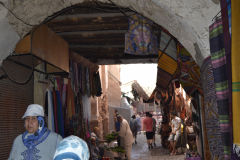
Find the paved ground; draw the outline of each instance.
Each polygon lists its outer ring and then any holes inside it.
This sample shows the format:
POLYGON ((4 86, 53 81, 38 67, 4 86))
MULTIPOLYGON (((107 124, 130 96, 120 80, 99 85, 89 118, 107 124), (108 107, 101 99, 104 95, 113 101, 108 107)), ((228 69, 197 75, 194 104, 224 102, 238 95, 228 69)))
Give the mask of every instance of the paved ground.
POLYGON ((149 150, 147 145, 145 136, 143 133, 139 134, 138 135, 137 140, 137 144, 134 144, 132 150, 132 156, 131 154, 132 160, 184 160, 184 155, 169 156, 169 151, 161 147, 160 139, 160 135, 157 135, 156 133, 156 147, 152 148, 154 149, 149 150))

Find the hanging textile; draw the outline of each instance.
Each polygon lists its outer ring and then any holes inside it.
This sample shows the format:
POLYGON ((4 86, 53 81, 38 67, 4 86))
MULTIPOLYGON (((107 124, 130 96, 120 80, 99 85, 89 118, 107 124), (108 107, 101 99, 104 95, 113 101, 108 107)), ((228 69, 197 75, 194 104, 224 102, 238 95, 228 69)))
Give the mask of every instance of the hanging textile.
MULTIPOLYGON (((240 133, 239 135, 240 127, 240 101, 240 67, 239 63, 240 57, 239 51, 240 41, 240 16, 240 1, 238 0, 233 0, 231 1, 232 25, 232 58, 232 85, 232 103, 233 107, 232 111, 233 119, 233 142, 238 148, 239 150, 240 146, 240 133)), ((238 154, 240 154, 239 151, 238 154)), ((239 156, 240 158, 240 155, 238 155, 239 156)))
POLYGON ((157 79, 157 87, 160 88, 164 88, 164 89, 168 88, 168 86, 170 82, 173 78, 174 75, 176 71, 178 66, 176 61, 173 58, 166 54, 160 51, 159 52, 158 64, 157 79))
POLYGON ((46 94, 46 98, 45 102, 46 101, 45 105, 47 106, 48 110, 48 129, 49 129, 54 132, 55 132, 54 117, 54 112, 53 101, 53 97, 51 91, 48 89, 47 88, 46 94))
POLYGON ((86 76, 85 74, 86 78, 86 93, 89 98, 90 96, 90 79, 89 75, 90 71, 89 73, 89 68, 86 68, 86 76))
POLYGON ((201 81, 204 94, 204 103, 205 123, 207 135, 207 138, 211 155, 211 160, 218 159, 224 159, 223 152, 224 151, 222 143, 221 131, 219 125, 218 110, 217 105, 215 88, 213 79, 213 69, 211 63, 211 61, 208 57, 204 62, 201 68, 201 81))
POLYGON ((53 101, 54 115, 54 120, 55 132, 58 133, 59 133, 58 126, 57 111, 57 101, 56 92, 54 88, 53 93, 53 101))
POLYGON ((74 93, 73 93, 70 80, 68 80, 67 91, 67 109, 66 113, 67 111, 66 116, 68 118, 66 118, 69 122, 72 118, 74 114, 75 116, 75 112, 74 99, 74 93))
POLYGON ((129 28, 128 32, 125 35, 125 53, 129 54, 138 55, 146 55, 153 54, 157 55, 158 53, 158 43, 157 38, 153 31, 152 27, 153 23, 149 20, 139 15, 135 14, 136 15, 131 15, 129 19, 129 28))
POLYGON ((178 62, 181 70, 180 81, 185 91, 190 95, 196 90, 198 90, 201 94, 202 92, 202 90, 200 84, 200 69, 198 65, 197 65, 192 57, 188 51, 183 47, 178 44, 178 62))
POLYGON ((95 96, 100 97, 102 93, 101 81, 100 78, 99 71, 97 71, 97 72, 93 74, 93 79, 92 86, 93 84, 92 89, 93 87, 92 91, 92 95, 97 95, 95 96))
POLYGON ((78 79, 79 83, 78 81, 79 85, 79 89, 80 93, 83 93, 83 86, 86 84, 83 84, 83 79, 82 81, 83 78, 82 73, 83 75, 82 70, 82 65, 80 64, 78 64, 78 79))
POLYGON ((232 18, 231 13, 232 15, 231 10, 231 0, 227 0, 227 9, 228 17, 229 29, 230 37, 232 34, 232 19, 231 16, 232 18))
POLYGON ((62 106, 61 98, 60 93, 59 91, 56 91, 57 105, 57 114, 58 128, 58 132, 63 138, 64 136, 64 123, 63 119, 64 121, 62 106))
POLYGON ((223 28, 222 21, 221 19, 217 19, 209 28, 210 36, 210 45, 211 59, 213 70, 214 81, 216 93, 218 112, 221 132, 222 136, 222 140, 224 148, 224 158, 226 159, 230 159, 231 147, 231 127, 229 119, 229 95, 227 71, 226 58, 224 45, 224 41, 223 28))

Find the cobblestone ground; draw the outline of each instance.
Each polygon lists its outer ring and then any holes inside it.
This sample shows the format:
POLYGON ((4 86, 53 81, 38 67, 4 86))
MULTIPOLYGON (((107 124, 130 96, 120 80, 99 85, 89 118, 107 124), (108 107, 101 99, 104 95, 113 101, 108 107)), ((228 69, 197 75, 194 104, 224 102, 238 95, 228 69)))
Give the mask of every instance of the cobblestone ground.
POLYGON ((181 155, 169 156, 169 151, 161 147, 160 139, 160 135, 156 134, 156 147, 152 148, 154 149, 149 150, 146 142, 146 138, 144 134, 142 133, 140 134, 138 134, 137 140, 137 144, 134 144, 132 149, 132 153, 131 156, 132 160, 184 160, 184 156, 183 154, 181 155))

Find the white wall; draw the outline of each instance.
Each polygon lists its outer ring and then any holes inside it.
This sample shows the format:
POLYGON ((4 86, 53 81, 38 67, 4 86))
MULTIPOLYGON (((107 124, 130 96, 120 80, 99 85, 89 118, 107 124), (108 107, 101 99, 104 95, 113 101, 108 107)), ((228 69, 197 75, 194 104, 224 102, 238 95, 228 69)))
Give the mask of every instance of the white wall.
POLYGON ((3 59, 4 59, 12 52, 15 45, 19 39, 17 32, 15 32, 11 25, 9 23, 7 17, 6 19, 7 13, 8 12, 1 4, 0 7, 0 64, 1 64, 3 59))

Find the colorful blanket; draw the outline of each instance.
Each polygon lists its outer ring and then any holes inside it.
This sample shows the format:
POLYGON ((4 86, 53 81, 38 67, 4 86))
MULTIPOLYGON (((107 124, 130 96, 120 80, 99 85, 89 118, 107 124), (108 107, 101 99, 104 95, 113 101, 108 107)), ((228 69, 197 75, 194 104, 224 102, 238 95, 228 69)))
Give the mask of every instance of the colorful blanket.
POLYGON ((216 94, 219 119, 222 138, 223 142, 224 150, 224 158, 226 159, 230 159, 231 147, 231 124, 229 120, 229 96, 228 79, 226 57, 224 45, 224 37, 223 30, 222 19, 218 19, 209 27, 210 37, 210 44, 211 60, 213 68, 213 72, 215 88, 216 94))
POLYGON ((138 55, 146 55, 153 54, 157 55, 158 53, 158 44, 157 37, 154 33, 152 27, 152 22, 149 20, 139 15, 135 14, 135 15, 130 16, 129 21, 129 29, 127 33, 125 35, 125 53, 129 54, 138 55))

